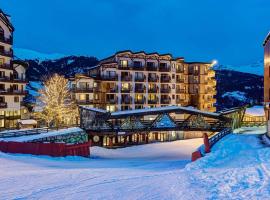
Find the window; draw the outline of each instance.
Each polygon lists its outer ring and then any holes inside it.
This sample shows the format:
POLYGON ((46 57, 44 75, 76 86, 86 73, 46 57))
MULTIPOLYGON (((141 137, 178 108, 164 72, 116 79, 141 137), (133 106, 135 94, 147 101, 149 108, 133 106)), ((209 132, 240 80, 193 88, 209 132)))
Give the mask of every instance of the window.
POLYGON ((155 63, 153 62, 147 62, 147 67, 155 67, 155 63))
POLYGON ((120 66, 123 67, 127 67, 128 65, 128 61, 126 60, 120 60, 120 66))
POLYGON ((79 96, 79 100, 84 101, 82 100, 86 100, 86 98, 85 94, 80 94, 79 96))
POLYGON ((4 58, 0 58, 0 65, 3 65, 4 63, 4 58))
POLYGON ((136 67, 141 67, 142 65, 143 64, 139 61, 135 61, 133 63, 135 68, 136 67))
POLYGON ((115 112, 116 108, 115 109, 115 105, 107 105, 106 108, 107 111, 111 112, 115 112))
POLYGON ((122 89, 129 89, 129 83, 122 83, 122 89))
POLYGON ((160 63, 160 67, 167 67, 167 63, 160 63))
POLYGON ((19 102, 19 97, 17 96, 14 97, 14 102, 19 102))
POLYGON ((4 91, 5 89, 5 84, 0 84, 0 91, 4 91))
POLYGON ((0 77, 3 78, 5 77, 5 72, 4 71, 0 71, 0 77))

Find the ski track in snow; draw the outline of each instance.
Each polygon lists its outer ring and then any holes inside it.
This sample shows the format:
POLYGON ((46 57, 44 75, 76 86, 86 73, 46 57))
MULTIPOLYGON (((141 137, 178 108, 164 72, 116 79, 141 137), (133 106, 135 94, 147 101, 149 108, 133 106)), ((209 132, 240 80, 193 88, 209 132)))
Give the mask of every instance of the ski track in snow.
MULTIPOLYGON (((165 199, 202 200, 207 199, 211 200, 222 199, 269 199, 270 193, 270 149, 262 144, 260 135, 250 134, 250 128, 247 128, 248 135, 236 134, 228 135, 213 147, 212 152, 196 162, 190 163, 187 152, 178 154, 176 150, 183 151, 183 147, 187 148, 187 141, 166 143, 151 144, 116 150, 105 150, 97 147, 91 152, 97 157, 90 159, 72 157, 64 158, 52 158, 44 156, 15 155, 0 153, 0 199, 97 199, 165 199), (142 157, 136 158, 132 157, 132 152, 139 154, 143 153, 142 157)), ((192 144, 194 149, 198 147, 198 139, 188 141, 192 144)), ((192 147, 187 151, 192 152, 192 147)))

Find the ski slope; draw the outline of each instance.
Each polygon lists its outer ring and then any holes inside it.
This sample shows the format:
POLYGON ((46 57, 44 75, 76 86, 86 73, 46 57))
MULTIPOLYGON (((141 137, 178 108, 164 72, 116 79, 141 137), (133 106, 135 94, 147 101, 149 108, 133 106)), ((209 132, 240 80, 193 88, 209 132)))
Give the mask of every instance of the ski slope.
MULTIPOLYGON (((269 199, 270 193, 270 149, 261 143, 261 135, 252 134, 247 130, 248 134, 232 134, 225 137, 214 146, 211 153, 195 162, 190 163, 190 153, 201 145, 202 139, 195 139, 163 143, 159 143, 137 146, 114 150, 110 150, 97 147, 92 148, 92 159, 74 157, 62 158, 55 158, 24 155, 13 155, 0 153, 0 199, 100 199, 188 199, 269 199)), ((245 133, 245 129, 241 129, 240 133, 245 133)), ((263 132, 262 127, 257 130, 263 132)))

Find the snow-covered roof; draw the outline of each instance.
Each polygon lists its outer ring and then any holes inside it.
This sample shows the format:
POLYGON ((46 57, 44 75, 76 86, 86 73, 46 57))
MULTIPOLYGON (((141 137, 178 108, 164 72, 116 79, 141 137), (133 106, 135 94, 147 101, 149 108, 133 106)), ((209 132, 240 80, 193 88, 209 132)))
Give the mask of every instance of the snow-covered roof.
MULTIPOLYGON (((152 115, 159 114, 165 112, 177 112, 194 113, 201 114, 210 117, 218 117, 222 115, 220 113, 216 113, 204 111, 199 110, 192 107, 171 106, 166 106, 164 107, 149 108, 130 110, 113 112, 109 114, 111 114, 111 118, 119 118, 128 116, 133 115, 152 115)), ((110 113, 107 111, 102 109, 86 107, 84 106, 80 106, 84 109, 91 111, 105 114, 106 113, 110 113)))
POLYGON ((32 119, 27 119, 29 120, 18 120, 18 123, 25 125, 36 125, 37 123, 37 121, 32 119))
POLYGON ((263 106, 254 106, 246 109, 246 114, 254 116, 265 116, 265 114, 263 106))
POLYGON ((81 128, 77 127, 71 127, 73 128, 59 129, 61 130, 50 131, 46 133, 36 134, 38 135, 32 135, 17 137, 4 138, 0 138, 0 140, 5 141, 25 142, 34 140, 44 138, 56 136, 69 134, 72 133, 79 133, 83 131, 81 128))

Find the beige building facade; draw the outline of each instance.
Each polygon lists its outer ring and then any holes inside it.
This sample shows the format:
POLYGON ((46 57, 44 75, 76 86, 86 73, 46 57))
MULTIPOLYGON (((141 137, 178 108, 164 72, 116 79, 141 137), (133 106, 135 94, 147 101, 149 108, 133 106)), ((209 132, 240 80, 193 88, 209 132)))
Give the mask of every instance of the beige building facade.
POLYGON ((127 110, 165 106, 171 105, 188 106, 192 106, 205 111, 215 112, 216 94, 216 86, 215 73, 212 69, 212 63, 192 62, 185 62, 183 57, 173 58, 171 54, 146 53, 142 52, 122 51, 100 61, 99 65, 90 69, 88 75, 77 75, 70 80, 74 98, 79 105, 85 105, 105 109, 111 112, 123 110, 127 110))
POLYGON ((13 42, 13 33, 14 29, 10 21, 10 17, 1 10, 0 11, 0 128, 11 128, 16 127, 18 118, 19 120, 27 110, 22 106, 22 101, 26 94, 25 87, 27 82, 25 76, 26 69, 27 65, 21 61, 17 61, 13 60, 13 52, 12 48, 13 42))

